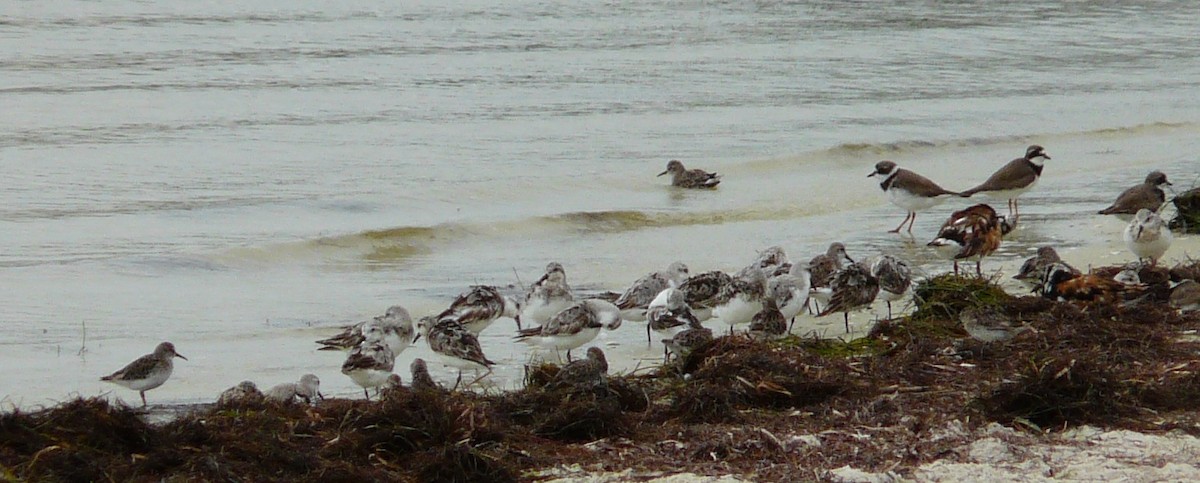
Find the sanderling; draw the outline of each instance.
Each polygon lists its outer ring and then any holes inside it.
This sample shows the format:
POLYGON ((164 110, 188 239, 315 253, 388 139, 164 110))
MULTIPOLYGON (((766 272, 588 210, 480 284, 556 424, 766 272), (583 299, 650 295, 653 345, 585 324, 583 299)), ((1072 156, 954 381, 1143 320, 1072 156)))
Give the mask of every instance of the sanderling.
POLYGON ((363 388, 364 395, 367 399, 371 398, 367 388, 376 388, 377 392, 393 372, 395 359, 394 355, 388 346, 379 339, 367 339, 349 353, 341 368, 341 372, 350 377, 353 382, 363 388))
POLYGON ((1077 274, 1069 267, 1061 263, 1054 263, 1047 268, 1043 276, 1042 286, 1037 290, 1046 298, 1059 301, 1072 300, 1110 302, 1115 301, 1126 289, 1125 285, 1113 279, 1093 274, 1077 274))
POLYGON ((438 392, 442 391, 441 386, 434 381, 428 371, 427 365, 423 359, 417 358, 410 365, 410 370, 412 378, 411 383, 411 389, 415 392, 424 392, 429 391, 434 392, 438 392))
POLYGON ((360 345, 364 340, 374 337, 379 338, 388 345, 394 355, 398 355, 411 345, 415 337, 415 331, 410 314, 405 308, 399 305, 388 307, 385 315, 377 316, 370 320, 343 327, 342 332, 330 338, 316 341, 324 346, 318 350, 351 350, 360 345))
POLYGON ((102 381, 110 382, 132 390, 138 391, 143 402, 143 406, 146 406, 145 392, 160 386, 170 377, 173 371, 173 358, 177 357, 187 360, 187 358, 177 353, 173 344, 169 342, 162 342, 155 349, 153 353, 142 356, 110 375, 102 377, 102 381))
POLYGON ((681 262, 674 262, 664 271, 651 273, 635 281, 614 303, 621 311, 621 317, 626 320, 635 321, 644 321, 647 307, 659 293, 669 287, 678 287, 688 278, 688 267, 681 262))
POLYGON ((435 317, 439 324, 446 321, 451 320, 477 336, 496 320, 502 317, 513 318, 519 328, 521 324, 519 318, 519 308, 517 303, 509 297, 502 294, 497 287, 480 285, 471 287, 469 291, 460 295, 452 302, 450 306, 435 317))
POLYGON ((547 265, 545 274, 531 286, 522 308, 519 321, 535 325, 543 324, 556 314, 571 305, 574 299, 562 265, 557 262, 552 262, 547 265))
POLYGON ((677 359, 685 357, 694 350, 713 340, 713 332, 697 323, 690 326, 686 329, 677 333, 671 338, 661 340, 667 352, 666 361, 664 362, 669 362, 670 355, 673 354, 677 359))
POLYGON ((216 403, 218 407, 247 403, 260 402, 264 399, 264 395, 252 381, 246 380, 233 387, 227 389, 220 394, 216 403))
POLYGON ((683 290, 675 288, 667 288, 660 293, 649 306, 647 312, 647 332, 648 344, 650 340, 650 334, 652 330, 664 337, 671 337, 677 332, 684 329, 688 326, 700 323, 686 303, 683 290))
MULTIPOLYGON (((829 303, 832 293, 830 285, 836 272, 843 268, 843 261, 854 262, 847 254, 844 244, 835 241, 829 247, 825 253, 812 258, 809 263, 809 267, 811 274, 811 297, 815 303, 825 305, 829 303)), ((818 313, 821 307, 815 307, 818 313)))
POLYGON ((972 338, 987 343, 1008 341, 1022 332, 1034 330, 1028 326, 1014 326, 1012 317, 1006 315, 994 307, 977 307, 964 310, 959 315, 964 328, 972 338))
POLYGON ((554 377, 546 386, 547 389, 568 388, 575 390, 588 390, 604 384, 608 366, 605 355, 599 347, 591 347, 587 350, 585 358, 568 363, 560 368, 559 372, 554 377))
POLYGON ((748 329, 748 334, 752 339, 761 340, 768 340, 783 337, 787 332, 788 328, 788 324, 787 320, 779 310, 774 298, 766 297, 762 303, 762 308, 758 313, 753 316, 748 329))
MULTIPOLYGON (((811 281, 811 273, 809 267, 805 264, 792 264, 788 273, 776 276, 768 280, 767 292, 769 297, 773 298, 783 317, 792 323, 797 315, 807 306, 810 295, 811 281)), ((787 331, 791 331, 790 324, 787 331)))
POLYGON ((1167 200, 1163 188, 1172 186, 1163 172, 1155 170, 1148 174, 1144 182, 1124 190, 1111 205, 1097 213, 1107 215, 1112 214, 1124 219, 1128 219, 1142 209, 1147 209, 1156 213, 1167 200))
POLYGON ((832 294, 828 305, 817 316, 822 317, 835 312, 843 312, 846 332, 850 332, 848 318, 849 312, 869 306, 875 299, 879 291, 879 281, 871 275, 870 270, 857 263, 849 263, 835 274, 830 286, 832 294))
POLYGON ((1158 259, 1162 257, 1170 246, 1173 240, 1173 236, 1163 219, 1153 212, 1143 208, 1138 211, 1134 218, 1123 232, 1125 242, 1130 251, 1137 256, 1139 260, 1149 258, 1151 266, 1156 266, 1158 259))
POLYGON ((886 303, 888 310, 888 318, 892 319, 892 302, 902 299, 911 286, 912 280, 911 269, 906 262, 890 255, 881 255, 874 260, 870 267, 870 274, 879 281, 880 291, 879 295, 886 303))
POLYGON ((949 196, 956 196, 960 194, 944 189, 929 179, 914 172, 897 167, 895 162, 885 160, 877 163, 874 170, 868 177, 879 175, 884 176, 884 181, 879 185, 893 204, 907 211, 907 217, 894 229, 888 232, 897 233, 908 223, 908 232, 911 233, 917 212, 931 208, 941 203, 949 196))
POLYGON ((720 295, 725 286, 732 283, 732 277, 728 274, 718 270, 706 272, 688 278, 678 288, 685 293, 685 302, 699 321, 703 322, 711 318, 713 309, 720 302, 720 295))
POLYGON ((1042 246, 1037 249, 1035 256, 1031 257, 1024 261, 1017 274, 1012 277, 1028 285, 1034 287, 1040 286, 1047 267, 1055 263, 1060 263, 1067 267, 1077 276, 1082 273, 1062 261, 1054 248, 1050 246, 1042 246))
POLYGON ((515 339, 555 351, 566 351, 568 362, 570 358, 570 351, 589 342, 595 338, 603 327, 614 330, 620 326, 621 320, 620 310, 613 304, 597 299, 588 299, 576 303, 552 317, 547 323, 541 326, 519 330, 515 339))
POLYGON ((982 193, 994 199, 1004 199, 1008 200, 1009 216, 1014 224, 1019 223, 1019 210, 1017 198, 1034 187, 1039 179, 1043 169, 1045 161, 1051 159, 1045 152, 1043 147, 1036 145, 1032 145, 1027 148, 1025 157, 1014 159, 998 170, 980 185, 959 193, 964 197, 969 197, 977 193, 982 193))
POLYGON ((662 176, 670 173, 672 176, 672 185, 676 187, 687 188, 711 188, 717 186, 720 182, 721 175, 704 171, 700 169, 686 169, 680 160, 670 160, 667 165, 666 170, 656 176, 662 176))
POLYGON ((763 308, 763 302, 766 297, 767 280, 762 271, 752 270, 743 277, 734 277, 731 283, 723 287, 723 291, 718 296, 718 303, 714 310, 714 315, 730 326, 730 333, 732 334, 734 325, 749 323, 763 308))
POLYGON ((265 394, 266 399, 283 404, 291 403, 297 400, 302 400, 307 404, 311 404, 318 398, 324 399, 319 390, 319 386, 320 382, 317 376, 313 374, 305 374, 300 379, 298 383, 283 383, 275 386, 268 390, 265 394))
POLYGON ((1169 306, 1184 313, 1200 310, 1200 284, 1194 280, 1188 279, 1182 281, 1172 288, 1169 298, 1169 306))
POLYGON ((977 275, 982 277, 981 260, 998 249, 1005 233, 1004 220, 996 214, 995 210, 986 204, 978 204, 953 213, 942 226, 937 235, 927 246, 933 247, 937 254, 954 262, 954 274, 958 274, 958 261, 963 260, 972 260, 976 261, 977 275))
POLYGON ((772 246, 760 252, 754 262, 744 268, 735 274, 735 277, 744 277, 751 270, 761 270, 765 276, 769 278, 788 271, 791 265, 786 254, 782 248, 778 246, 772 246))
POLYGON ((477 336, 474 332, 458 324, 452 318, 436 320, 431 317, 423 317, 418 325, 422 335, 426 338, 432 352, 444 365, 457 368, 459 372, 455 387, 460 383, 463 370, 486 371, 484 375, 491 372, 491 367, 495 363, 487 359, 483 352, 477 336))

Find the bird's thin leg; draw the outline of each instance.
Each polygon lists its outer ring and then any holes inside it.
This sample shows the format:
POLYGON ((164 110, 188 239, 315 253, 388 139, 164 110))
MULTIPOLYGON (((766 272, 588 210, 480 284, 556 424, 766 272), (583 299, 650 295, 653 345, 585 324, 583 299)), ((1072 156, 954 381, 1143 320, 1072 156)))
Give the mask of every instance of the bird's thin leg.
POLYGON ((847 334, 850 333, 849 323, 848 318, 848 312, 844 312, 844 316, 845 330, 847 334))
POLYGON ((907 222, 909 221, 910 217, 914 216, 914 212, 909 212, 904 220, 894 229, 889 231, 889 233, 898 233, 907 222))
POLYGON ((146 407, 147 405, 146 399, 145 396, 145 391, 139 391, 141 398, 143 402, 143 407, 146 407))
POLYGON ((907 231, 911 234, 912 233, 913 225, 915 224, 916 212, 912 212, 911 219, 909 223, 909 226, 907 231))
POLYGON ((462 379, 462 373, 461 368, 458 372, 458 375, 455 383, 451 391, 456 391, 462 379))
POLYGON ((977 260, 976 264, 977 272, 977 276, 981 278, 982 278, 981 265, 981 261, 977 260))
POLYGON ((567 352, 567 361, 568 363, 572 362, 571 351, 571 349, 568 349, 567 352))
POLYGON ((648 347, 652 346, 651 337, 651 328, 649 322, 648 322, 646 327, 647 329, 646 334, 647 332, 647 341, 648 347))
POLYGON ((363 388, 364 392, 364 397, 368 400, 370 400, 370 397, 368 392, 366 388, 365 387, 363 388))
POLYGON ((794 327, 795 319, 797 318, 793 317, 790 322, 788 329, 788 333, 791 334, 794 327))
POLYGON ((959 271, 958 262, 954 260, 953 265, 954 271, 954 275, 957 276, 959 275, 959 271))
POLYGON ((887 304, 888 312, 888 320, 892 319, 892 308, 891 301, 887 301, 886 304, 887 304))

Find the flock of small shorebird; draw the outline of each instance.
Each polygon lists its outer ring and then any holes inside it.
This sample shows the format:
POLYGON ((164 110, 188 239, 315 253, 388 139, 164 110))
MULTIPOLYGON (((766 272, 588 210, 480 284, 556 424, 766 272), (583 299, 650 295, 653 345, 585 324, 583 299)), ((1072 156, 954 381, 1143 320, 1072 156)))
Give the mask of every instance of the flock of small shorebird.
MULTIPOLYGON (((789 324, 806 309, 818 317, 842 312, 846 331, 850 332, 849 313, 869 306, 878 298, 886 302, 890 319, 892 302, 902 299, 913 283, 909 263, 888 254, 857 262, 848 256, 843 243, 832 243, 826 252, 805 263, 792 263, 779 246, 764 249, 752 263, 733 274, 718 270, 692 275, 681 261, 639 279, 621 294, 609 292, 578 301, 568 282, 562 264, 549 262, 543 276, 528 288, 522 301, 505 295, 495 286, 473 286, 438 314, 421 318, 416 325, 404 306, 392 306, 381 316, 343 328, 337 335, 317 342, 325 349, 349 350, 341 371, 362 388, 366 397, 402 383, 393 370, 396 356, 423 337, 439 362, 459 370, 457 387, 465 370, 489 374, 493 363, 485 355, 477 335, 500 318, 512 318, 518 327, 515 339, 558 353, 565 352, 568 360, 553 384, 584 384, 604 377, 608 363, 599 347, 590 347, 586 358, 572 361, 570 351, 591 342, 603 329, 616 330, 623 321, 645 322, 648 342, 652 331, 660 334, 666 359, 680 357, 713 339, 713 332, 701 323, 714 317, 728 324, 731 335, 736 325, 748 324, 747 336, 761 340, 782 337, 792 332, 789 324)), ((978 186, 961 192, 947 191, 929 179, 889 161, 880 161, 869 175, 882 177, 881 187, 891 202, 907 211, 906 219, 890 232, 899 232, 907 222, 910 234, 917 213, 950 199, 980 194, 1009 201, 1009 216, 998 215, 988 204, 977 204, 952 213, 928 245, 953 263, 957 275, 959 261, 976 261, 976 274, 981 276, 980 260, 997 250, 1004 236, 1015 227, 1019 214, 1016 198, 1036 185, 1048 156, 1042 147, 1033 145, 978 186)), ((1163 188, 1171 185, 1164 174, 1154 170, 1142 183, 1123 191, 1112 205, 1098 213, 1133 217, 1124 231, 1124 241, 1138 260, 1113 279, 1083 273, 1062 261, 1052 247, 1041 247, 1014 278, 1028 283, 1044 296, 1055 299, 1106 300, 1139 283, 1136 276, 1144 261, 1154 266, 1171 244, 1172 234, 1157 212, 1167 202, 1163 188)), ((102 379, 138 391, 145 406, 145 392, 163 384, 172 374, 174 357, 181 357, 170 342, 162 342, 155 350, 102 379)), ((281 384, 262 393, 248 380, 222 394, 218 403, 250 397, 286 402, 320 398, 318 377, 307 373, 296 383, 281 384)), ((719 185, 721 175, 688 168, 673 159, 661 175, 671 174, 674 187, 707 189, 719 185)), ((1189 280, 1174 287, 1170 303, 1183 311, 1200 309, 1200 286, 1189 280)), ((415 359, 410 366, 412 390, 443 390, 430 376, 424 359, 415 359)))

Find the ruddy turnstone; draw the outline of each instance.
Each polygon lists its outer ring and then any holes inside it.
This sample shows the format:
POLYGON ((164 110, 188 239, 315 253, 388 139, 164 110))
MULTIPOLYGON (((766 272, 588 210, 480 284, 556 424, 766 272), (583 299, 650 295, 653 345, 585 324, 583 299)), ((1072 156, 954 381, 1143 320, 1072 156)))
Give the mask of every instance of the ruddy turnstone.
POLYGON ((1163 188, 1171 185, 1164 173, 1156 170, 1148 174, 1144 182, 1123 191, 1109 207, 1097 213, 1107 215, 1112 214, 1120 216, 1124 219, 1136 214, 1140 209, 1147 209, 1156 213, 1165 202, 1166 198, 1163 188))
POLYGON ((1008 200, 1009 216, 1015 225, 1019 220, 1019 210, 1017 198, 1034 187, 1039 179, 1043 169, 1045 161, 1051 159, 1045 152, 1043 147, 1036 145, 1031 145, 1027 149, 1024 157, 1012 160, 993 174, 980 185, 959 193, 964 197, 969 197, 977 193, 983 193, 995 199, 1004 199, 1008 200))
POLYGON ((1040 286, 1047 267, 1055 263, 1060 263, 1067 267, 1076 275, 1081 274, 1081 272, 1062 261, 1054 248, 1050 246, 1042 246, 1037 249, 1035 256, 1026 259, 1020 268, 1018 273, 1012 277, 1034 287, 1040 286))
POLYGON ((676 187, 687 188, 712 188, 718 185, 720 182, 721 175, 704 171, 700 169, 686 169, 681 161, 675 160, 670 160, 667 165, 666 170, 656 176, 662 176, 668 174, 672 174, 672 185, 676 187))
POLYGON ((428 371, 427 365, 423 359, 417 358, 410 365, 410 370, 412 378, 411 383, 411 389, 415 392, 441 392, 443 389, 432 378, 428 371))
POLYGON ((696 323, 684 330, 675 334, 673 337, 661 340, 667 352, 666 361, 664 362, 669 362, 670 355, 673 354, 677 359, 685 357, 697 348, 713 340, 713 334, 711 330, 696 323))
POLYGON ((686 303, 684 293, 681 289, 667 288, 661 292, 649 306, 647 312, 647 332, 648 344, 650 340, 650 332, 653 331, 663 337, 671 337, 677 332, 693 324, 699 324, 698 320, 686 303))
POLYGON ((173 371, 173 358, 178 357, 187 360, 187 358, 177 353, 173 344, 169 342, 162 342, 155 349, 153 353, 141 356, 121 369, 107 376, 101 377, 102 381, 110 382, 132 390, 138 391, 143 402, 143 406, 146 406, 145 392, 158 387, 167 381, 173 371))
POLYGON ((552 262, 547 265, 545 274, 531 286, 525 298, 520 317, 525 323, 536 325, 543 324, 556 314, 572 304, 574 299, 571 289, 567 282, 566 275, 562 265, 557 262, 552 262))
POLYGON ((477 336, 496 320, 502 317, 513 318, 519 329, 521 325, 519 318, 520 310, 517 303, 511 298, 502 294, 497 287, 491 286, 478 285, 472 286, 470 290, 458 296, 449 307, 436 316, 436 320, 439 324, 444 321, 451 320, 477 336))
POLYGON ((963 260, 972 260, 976 261, 977 275, 982 276, 980 260, 999 249, 1004 233, 1004 226, 1002 218, 996 215, 995 210, 986 204, 978 204, 953 213, 942 226, 936 238, 927 244, 943 257, 954 261, 954 273, 958 275, 958 261, 963 260))
POLYGON ((277 403, 284 404, 290 403, 298 400, 302 400, 307 404, 311 404, 318 398, 323 398, 319 391, 319 386, 320 382, 317 376, 313 374, 305 374, 300 379, 298 383, 285 383, 279 384, 269 389, 265 394, 266 399, 277 403))
MULTIPOLYGON (((807 306, 810 295, 811 281, 811 272, 806 264, 792 264, 788 273, 773 277, 768 280, 767 292, 770 298, 774 299, 777 307, 785 319, 793 323, 796 316, 807 306)), ((787 332, 791 331, 790 324, 787 332)))
POLYGON ((1118 300, 1127 287, 1123 284, 1113 279, 1093 274, 1082 274, 1076 275, 1071 268, 1061 263, 1056 263, 1049 266, 1043 276, 1042 286, 1037 290, 1047 299, 1063 301, 1072 300, 1103 302, 1112 302, 1118 300))
POLYGON ((890 255, 881 255, 874 260, 870 267, 870 274, 878 280, 880 289, 879 295, 886 303, 888 310, 888 318, 892 319, 892 302, 900 300, 910 288, 912 281, 911 269, 906 262, 890 255))
POLYGON ((1163 219, 1153 212, 1143 208, 1138 211, 1133 219, 1125 229, 1123 234, 1125 243, 1131 252, 1137 256, 1139 260, 1149 258, 1152 266, 1156 266, 1158 259, 1162 257, 1170 246, 1173 240, 1173 236, 1163 219))
POLYGON ((568 363, 560 368, 559 372, 555 376, 547 385, 547 389, 569 388, 575 390, 588 390, 604 384, 608 366, 605 355, 599 347, 590 347, 587 351, 585 358, 568 363))
POLYGON ((246 380, 233 387, 227 389, 220 394, 216 403, 218 407, 229 406, 229 405, 259 402, 263 401, 264 395, 252 381, 246 380))
POLYGON ((458 369, 458 376, 455 387, 461 382, 462 371, 466 370, 479 371, 485 371, 485 375, 491 372, 491 366, 495 364, 484 355, 477 334, 457 323, 454 318, 435 319, 431 317, 423 317, 418 324, 420 335, 425 337, 432 352, 444 365, 458 369))
POLYGON ((849 312, 869 306, 875 299, 880 289, 878 280, 872 276, 869 269, 857 263, 850 263, 836 273, 831 283, 831 297, 829 303, 817 316, 822 317, 835 312, 843 312, 846 332, 850 333, 848 317, 849 312))
POLYGON ((725 286, 732 283, 732 277, 726 273, 718 270, 706 272, 690 277, 681 284, 679 288, 685 295, 685 302, 699 321, 703 322, 711 318, 713 309, 719 303, 719 296, 725 286))
POLYGON ((905 224, 909 223, 908 232, 911 233, 917 212, 931 208, 941 203, 949 196, 956 196, 960 194, 945 189, 920 174, 898 167, 896 162, 885 160, 877 163, 874 172, 870 173, 868 177, 879 175, 884 176, 884 181, 879 185, 893 204, 907 211, 907 217, 894 229, 888 232, 897 234, 905 224))
POLYGON ((782 337, 787 333, 788 327, 788 321, 780 311, 773 298, 767 296, 762 303, 762 308, 758 313, 753 316, 748 329, 748 334, 750 338, 758 340, 765 340, 776 339, 782 337))
POLYGON ((367 339, 349 353, 341 368, 341 372, 350 377, 353 382, 363 388, 364 395, 368 400, 370 396, 367 388, 376 388, 377 392, 381 386, 385 384, 393 371, 395 359, 394 355, 388 346, 379 339, 367 339))
POLYGON ((753 270, 741 277, 734 277, 731 283, 724 286, 722 291, 718 296, 718 303, 714 309, 714 315, 730 326, 731 335, 735 325, 749 323, 763 308, 763 303, 767 296, 767 279, 761 270, 753 270))
POLYGON ((835 273, 843 267, 843 261, 854 262, 847 254, 844 244, 835 241, 829 247, 826 253, 813 257, 808 264, 811 274, 811 297, 815 303, 825 305, 829 303, 832 294, 830 286, 835 273))
POLYGON ((385 314, 381 316, 377 316, 370 320, 343 327, 341 332, 333 337, 316 342, 323 346, 318 350, 351 350, 358 346, 365 340, 371 337, 379 338, 388 345, 394 355, 398 355, 411 345, 415 337, 415 331, 410 314, 403 306, 397 305, 388 308, 385 314))
POLYGON ((1194 280, 1188 279, 1182 281, 1172 288, 1169 298, 1169 306, 1184 313, 1200 310, 1200 284, 1194 280))
POLYGON ((549 350, 566 351, 568 362, 571 358, 570 351, 591 341, 597 336, 603 327, 613 331, 621 325, 621 312, 614 304, 598 299, 588 299, 576 303, 552 317, 547 323, 541 326, 520 330, 514 339, 536 345, 549 350))
POLYGON ((678 287, 688 278, 688 267, 681 262, 674 262, 664 271, 651 273, 635 281, 614 303, 621 311, 621 317, 626 320, 635 321, 645 321, 645 313, 648 306, 661 291, 669 287, 678 287))

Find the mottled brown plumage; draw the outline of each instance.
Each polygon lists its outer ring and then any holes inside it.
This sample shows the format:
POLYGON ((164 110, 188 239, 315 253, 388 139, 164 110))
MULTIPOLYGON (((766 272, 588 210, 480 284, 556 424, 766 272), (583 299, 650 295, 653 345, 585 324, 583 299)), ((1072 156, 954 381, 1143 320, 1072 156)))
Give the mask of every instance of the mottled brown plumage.
POLYGON ((1155 170, 1148 174, 1144 182, 1124 190, 1110 206, 1098 212, 1098 214, 1134 215, 1141 209, 1148 209, 1156 213, 1165 202, 1165 195, 1162 186, 1172 186, 1163 172, 1155 170))
POLYGON ((668 174, 672 174, 672 185, 676 187, 687 188, 712 188, 718 185, 720 182, 721 175, 704 171, 700 169, 686 169, 680 160, 671 160, 667 165, 667 169, 657 176, 662 176, 668 174))

